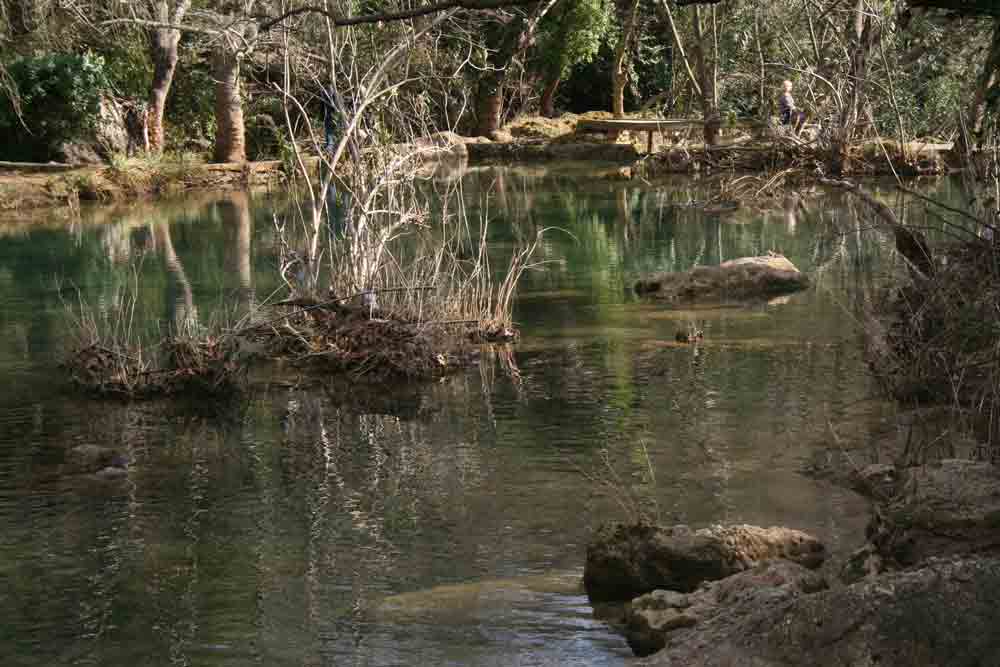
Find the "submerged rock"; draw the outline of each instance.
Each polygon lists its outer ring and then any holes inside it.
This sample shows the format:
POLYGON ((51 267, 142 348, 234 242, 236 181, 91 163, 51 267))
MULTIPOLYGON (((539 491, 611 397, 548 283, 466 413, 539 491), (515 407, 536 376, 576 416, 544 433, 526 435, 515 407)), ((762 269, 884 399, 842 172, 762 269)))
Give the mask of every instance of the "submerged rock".
POLYGON ((779 295, 799 291, 808 287, 810 281, 783 255, 768 255, 759 257, 747 257, 728 261, 716 266, 698 266, 686 272, 658 274, 639 281, 635 284, 635 291, 639 294, 666 300, 693 301, 700 300, 739 300, 766 299, 779 295))
POLYGON ((705 586, 690 595, 661 590, 636 598, 628 607, 625 616, 625 636, 635 655, 646 656, 664 648, 671 634, 681 629, 691 627, 714 617, 733 605, 744 605, 748 607, 761 607, 826 589, 828 584, 820 574, 788 560, 774 560, 705 586))
POLYGON ((640 665, 701 667, 800 666, 831 667, 854 666, 907 667, 1000 665, 1000 638, 995 631, 1000 623, 1000 559, 931 560, 920 569, 883 575, 876 580, 810 594, 775 595, 774 589, 762 589, 718 608, 718 613, 692 627, 670 633, 664 649, 640 665))
POLYGON ((657 589, 668 589, 683 592, 694 591, 702 582, 722 579, 770 560, 783 558, 811 568, 819 566, 826 557, 825 547, 818 539, 804 532, 780 527, 763 528, 749 525, 715 526, 695 531, 685 526, 664 527, 648 525, 612 523, 602 526, 588 546, 584 577, 584 585, 591 600, 597 602, 631 599, 657 589))
POLYGON ((445 615, 478 610, 492 610, 498 613, 511 607, 535 602, 548 595, 581 595, 579 572, 557 572, 551 574, 482 580, 453 584, 447 584, 425 589, 392 595, 384 598, 369 611, 378 617, 402 618, 412 616, 423 618, 433 614, 445 615))

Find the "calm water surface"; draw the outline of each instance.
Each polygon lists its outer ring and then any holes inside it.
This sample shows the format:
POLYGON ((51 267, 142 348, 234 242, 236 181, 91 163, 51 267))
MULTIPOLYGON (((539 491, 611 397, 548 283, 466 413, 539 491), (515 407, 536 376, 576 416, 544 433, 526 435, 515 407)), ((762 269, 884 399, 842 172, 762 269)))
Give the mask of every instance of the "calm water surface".
POLYGON ((480 169, 462 177, 471 212, 489 211, 492 249, 501 264, 515 244, 543 227, 558 226, 539 250, 546 268, 526 275, 515 311, 524 336, 507 361, 488 354, 480 367, 441 383, 365 394, 338 382, 303 390, 257 376, 247 397, 224 405, 159 402, 133 405, 83 400, 64 387, 55 364, 66 345, 66 300, 109 305, 121 285, 136 283, 143 298, 136 325, 150 327, 263 299, 275 289, 274 198, 264 195, 196 195, 182 201, 87 211, 81 220, 0 229, 0 663, 6 665, 512 665, 624 665, 630 654, 624 642, 594 618, 578 586, 589 532, 603 520, 625 518, 637 502, 664 521, 781 524, 813 531, 841 550, 859 541, 866 511, 858 497, 796 473, 803 463, 834 447, 830 424, 864 440, 879 438, 874 389, 865 373, 850 308, 854 296, 890 258, 883 245, 863 232, 846 202, 830 197, 719 218, 685 204, 706 196, 704 188, 689 180, 643 185, 590 181, 578 173, 480 169), (636 300, 627 288, 644 271, 689 267, 771 250, 781 251, 817 278, 815 287, 780 304, 686 312, 636 300), (73 457, 87 444, 109 448, 127 460, 127 478, 104 481, 73 457), (675 332, 697 326, 707 339, 699 349, 672 344, 675 332), (594 479, 614 476, 623 491, 608 494, 594 479))

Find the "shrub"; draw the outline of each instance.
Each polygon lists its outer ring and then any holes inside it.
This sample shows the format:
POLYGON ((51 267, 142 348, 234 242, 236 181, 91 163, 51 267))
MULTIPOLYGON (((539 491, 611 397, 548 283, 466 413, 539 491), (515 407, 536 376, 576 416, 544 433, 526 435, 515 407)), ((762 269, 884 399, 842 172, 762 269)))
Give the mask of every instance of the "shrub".
POLYGON ((93 130, 98 120, 102 95, 107 88, 103 59, 92 55, 55 54, 16 60, 7 67, 10 79, 15 86, 19 104, 20 117, 12 100, 8 96, 0 100, 0 134, 7 137, 5 157, 16 160, 43 161, 51 160, 58 145, 93 130))

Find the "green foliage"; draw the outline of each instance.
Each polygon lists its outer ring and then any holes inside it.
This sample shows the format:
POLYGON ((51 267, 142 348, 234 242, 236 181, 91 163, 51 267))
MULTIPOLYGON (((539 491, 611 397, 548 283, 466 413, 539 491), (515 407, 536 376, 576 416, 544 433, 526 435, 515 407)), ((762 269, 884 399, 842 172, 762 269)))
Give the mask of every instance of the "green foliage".
POLYGON ((548 80, 566 77, 571 68, 578 64, 591 62, 598 52, 608 33, 613 12, 610 0, 564 0, 554 11, 549 13, 542 22, 539 51, 543 76, 548 80))
POLYGON ((214 99, 215 84, 210 67, 203 54, 190 49, 182 51, 167 103, 165 115, 167 150, 180 151, 196 147, 204 148, 209 145, 215 131, 214 99))
POLYGON ((98 121, 102 94, 108 89, 103 58, 87 54, 50 54, 16 60, 7 67, 10 79, 16 87, 21 113, 19 117, 11 98, 7 97, 0 100, 0 134, 7 138, 4 154, 7 159, 35 161, 46 161, 52 158, 58 146, 93 129, 98 121))
POLYGON ((149 58, 148 47, 144 40, 131 39, 102 45, 97 51, 104 60, 104 73, 109 86, 118 96, 135 99, 144 99, 148 97, 152 76, 152 66, 149 58))

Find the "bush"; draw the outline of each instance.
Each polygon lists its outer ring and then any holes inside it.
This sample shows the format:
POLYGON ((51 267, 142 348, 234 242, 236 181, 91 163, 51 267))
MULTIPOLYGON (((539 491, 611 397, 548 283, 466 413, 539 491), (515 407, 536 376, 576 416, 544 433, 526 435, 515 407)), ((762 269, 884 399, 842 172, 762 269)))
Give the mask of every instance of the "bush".
POLYGON ((94 129, 98 120, 102 96, 107 88, 103 59, 92 55, 59 54, 25 58, 15 61, 7 67, 10 79, 16 87, 20 116, 12 100, 8 96, 0 100, 0 133, 7 138, 3 156, 9 160, 49 161, 61 144, 94 129))

